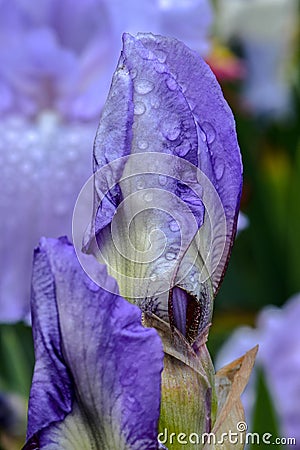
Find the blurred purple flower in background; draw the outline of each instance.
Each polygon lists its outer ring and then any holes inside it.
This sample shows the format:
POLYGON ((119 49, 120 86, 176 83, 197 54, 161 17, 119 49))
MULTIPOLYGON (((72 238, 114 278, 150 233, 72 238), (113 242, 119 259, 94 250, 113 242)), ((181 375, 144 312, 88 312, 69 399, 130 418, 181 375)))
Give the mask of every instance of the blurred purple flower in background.
MULTIPOLYGON (((256 329, 245 327, 238 328, 228 340, 221 349, 217 357, 216 364, 217 368, 242 355, 244 351, 255 344, 259 344, 259 349, 256 365, 263 368, 274 406, 278 416, 283 436, 296 438, 296 442, 300 443, 300 403, 294 399, 299 399, 300 391, 300 380, 299 376, 300 364, 300 331, 299 327, 300 303, 300 293, 292 298, 281 308, 271 306, 264 308, 258 317, 256 329)), ((253 381, 247 387, 242 398, 247 416, 251 424, 251 413, 255 400, 255 387, 253 381)))
POLYGON ((137 1, 122 2, 117 0, 105 1, 42 0, 38 1, 13 0, 0 2, 0 151, 2 188, 0 196, 1 234, 0 258, 1 272, 0 301, 0 321, 15 321, 23 319, 29 312, 30 271, 32 250, 41 235, 56 236, 70 233, 72 211, 79 190, 92 171, 90 151, 99 116, 121 45, 121 35, 123 31, 150 31, 175 36, 203 54, 209 49, 208 37, 212 20, 212 9, 208 0, 192 0, 181 2, 177 0, 137 1))
POLYGON ((80 123, 68 124, 60 122, 54 113, 41 113, 36 122, 30 122, 22 117, 8 116, 0 121, 0 149, 2 189, 0 195, 1 222, 0 227, 1 238, 0 251, 1 278, 0 293, 0 321, 20 321, 29 311, 29 299, 31 264, 33 249, 41 235, 57 236, 71 231, 71 214, 78 190, 90 172, 89 150, 94 132, 94 126, 80 123))
POLYGON ((0 77, 1 94, 0 113, 5 113, 18 111, 28 116, 34 116, 42 109, 54 109, 67 118, 87 120, 98 117, 109 86, 111 74, 119 53, 122 31, 143 31, 162 32, 184 40, 190 46, 202 53, 208 49, 207 39, 212 19, 211 7, 207 0, 190 0, 186 3, 175 0, 138 1, 134 0, 125 3, 120 0, 107 1, 101 0, 72 1, 46 0, 31 2, 19 0, 0 3, 0 25, 1 33, 0 56, 1 60, 0 77))

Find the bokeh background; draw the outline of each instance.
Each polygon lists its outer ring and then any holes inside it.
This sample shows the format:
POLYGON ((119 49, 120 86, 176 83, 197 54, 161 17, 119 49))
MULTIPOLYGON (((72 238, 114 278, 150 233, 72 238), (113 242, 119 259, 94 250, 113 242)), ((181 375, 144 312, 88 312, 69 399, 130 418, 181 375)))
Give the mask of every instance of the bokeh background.
POLYGON ((227 273, 215 303, 215 311, 208 344, 217 368, 242 354, 258 342, 260 346, 256 367, 244 397, 248 426, 253 431, 297 439, 297 444, 290 447, 300 449, 300 245, 300 67, 299 26, 300 6, 297 0, 0 0, 0 324, 0 449, 19 449, 24 441, 26 422, 26 408, 34 361, 29 308, 32 251, 41 236, 56 237, 71 233, 72 211, 80 189, 92 171, 92 145, 101 111, 121 46, 121 32, 149 31, 177 37, 201 54, 211 66, 223 88, 224 94, 234 113, 244 166, 244 184, 238 233, 227 273))

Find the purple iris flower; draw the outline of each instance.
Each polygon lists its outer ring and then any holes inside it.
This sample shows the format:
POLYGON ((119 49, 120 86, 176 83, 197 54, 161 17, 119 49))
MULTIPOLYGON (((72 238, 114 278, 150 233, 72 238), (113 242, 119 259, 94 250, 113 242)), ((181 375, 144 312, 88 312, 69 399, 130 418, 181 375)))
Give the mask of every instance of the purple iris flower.
POLYGON ((125 3, 119 0, 75 0, 44 0, 40 2, 26 2, 18 0, 0 2, 0 115, 18 111, 27 116, 35 116, 41 109, 53 109, 68 118, 87 120, 97 118, 106 96, 112 71, 119 52, 119 42, 121 34, 125 30, 136 32, 140 30, 159 32, 177 36, 202 53, 208 50, 208 35, 212 20, 212 8, 208 0, 194 0, 187 2, 180 2, 176 0, 145 0, 141 1, 131 0, 125 3))
POLYGON ((90 149, 92 145, 99 116, 105 100, 113 70, 120 51, 120 41, 123 31, 150 30, 164 34, 177 36, 203 55, 207 52, 209 45, 209 34, 212 21, 212 8, 209 0, 192 0, 185 2, 174 0, 132 0, 128 1, 112 0, 38 0, 34 1, 13 0, 0 2, 0 173, 2 188, 0 194, 0 260, 1 272, 0 295, 0 322, 15 322, 29 316, 31 253, 41 236, 71 235, 71 216, 78 192, 92 171, 90 149), (10 245, 17 239, 17 245, 10 245))
POLYGON ((117 279, 122 295, 139 305, 145 311, 150 311, 179 329, 190 342, 209 326, 211 319, 212 303, 224 274, 235 234, 242 181, 242 169, 240 152, 236 136, 234 119, 214 75, 199 55, 177 40, 151 34, 138 34, 136 38, 126 33, 123 38, 123 50, 112 83, 110 92, 101 117, 94 148, 95 192, 94 216, 86 248, 107 265, 111 274, 117 279))
POLYGON ((64 238, 57 239, 42 239, 34 255, 32 290, 32 317, 36 359, 29 404, 27 443, 24 449, 87 449, 157 449, 157 428, 160 404, 160 378, 163 365, 163 354, 161 342, 155 330, 142 327, 140 310, 119 296, 116 281, 107 275, 106 267, 100 265, 92 256, 84 256, 90 268, 102 281, 103 289, 91 281, 81 268, 72 245, 64 238))

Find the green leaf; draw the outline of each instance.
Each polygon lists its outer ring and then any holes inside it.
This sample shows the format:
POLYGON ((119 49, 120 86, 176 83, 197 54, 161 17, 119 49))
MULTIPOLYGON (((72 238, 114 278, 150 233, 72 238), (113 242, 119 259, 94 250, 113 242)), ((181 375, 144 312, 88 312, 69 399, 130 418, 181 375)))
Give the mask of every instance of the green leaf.
MULTIPOLYGON (((262 441, 261 437, 266 433, 273 434, 269 441, 274 442, 276 438, 280 436, 278 421, 272 400, 267 384, 265 376, 262 369, 260 367, 257 372, 257 378, 256 401, 253 416, 253 420, 252 433, 258 433, 260 437, 260 441, 262 441)), ((264 449, 262 448, 270 449, 270 444, 259 442, 259 444, 253 443, 250 447, 250 449, 264 449)), ((276 449, 284 448, 281 445, 276 445, 276 449)))
POLYGON ((31 328, 24 324, 18 323, 20 324, 6 325, 0 325, 0 390, 14 392, 26 397, 29 395, 34 362, 33 342, 32 341, 31 328))

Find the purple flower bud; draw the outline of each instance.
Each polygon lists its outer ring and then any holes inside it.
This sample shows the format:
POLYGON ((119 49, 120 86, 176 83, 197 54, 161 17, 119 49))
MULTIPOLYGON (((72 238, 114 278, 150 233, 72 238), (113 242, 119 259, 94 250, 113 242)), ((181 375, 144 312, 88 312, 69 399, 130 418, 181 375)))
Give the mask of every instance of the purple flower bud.
POLYGON ((100 121, 94 147, 95 195, 94 215, 86 248, 107 265, 110 272, 118 281, 122 295, 139 305, 145 311, 149 311, 178 328, 192 343, 211 321, 212 303, 224 274, 235 234, 242 181, 242 166, 233 117, 214 75, 199 55, 177 40, 150 34, 138 34, 136 38, 126 33, 123 38, 123 49, 100 121))

